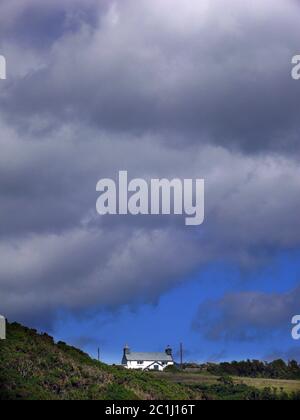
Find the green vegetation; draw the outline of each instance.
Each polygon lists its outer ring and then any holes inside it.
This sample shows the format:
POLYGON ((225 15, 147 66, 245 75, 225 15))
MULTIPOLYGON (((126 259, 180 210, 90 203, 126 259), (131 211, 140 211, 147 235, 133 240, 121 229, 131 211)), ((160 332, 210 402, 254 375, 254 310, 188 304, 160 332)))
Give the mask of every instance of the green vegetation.
POLYGON ((286 363, 280 359, 269 363, 256 360, 250 361, 252 360, 238 362, 215 364, 206 365, 207 371, 217 376, 226 375, 245 377, 256 378, 284 379, 291 380, 300 380, 300 367, 297 362, 293 360, 286 363))
POLYGON ((108 366, 91 359, 88 355, 62 342, 55 344, 52 337, 45 334, 40 336, 36 331, 25 328, 17 324, 8 324, 7 340, 0 342, 0 400, 57 400, 61 399, 74 400, 96 399, 101 400, 160 399, 174 399, 187 400, 201 397, 197 392, 184 385, 168 382, 154 376, 141 372, 128 371, 122 368, 108 366))
MULTIPOLYGON (((216 375, 200 368, 196 373, 186 372, 173 368, 164 373, 152 373, 128 371, 120 367, 111 367, 93 360, 86 354, 81 351, 62 342, 55 344, 53 338, 46 334, 40 335, 36 331, 23 327, 18 324, 8 324, 7 333, 7 340, 0 342, 0 400, 131 400, 147 399, 152 400, 300 400, 300 381, 288 380, 235 377, 223 370, 216 375)), ((276 366, 283 368, 282 364, 276 366)))
POLYGON ((203 399, 208 400, 247 400, 251 401, 262 400, 300 400, 300 391, 288 393, 282 387, 280 391, 275 387, 271 388, 267 387, 260 389, 247 385, 244 383, 235 383, 234 379, 229 376, 223 376, 218 379, 218 384, 214 385, 198 385, 194 386, 194 390, 202 393, 203 399))
POLYGON ((242 384, 221 384, 210 386, 206 385, 200 386, 195 386, 194 390, 202 393, 203 400, 232 400, 230 401, 239 400, 258 401, 265 400, 263 401, 274 400, 280 401, 285 400, 285 401, 292 400, 300 400, 300 392, 296 393, 289 394, 283 391, 279 392, 276 388, 265 388, 262 390, 242 384))
POLYGON ((206 371, 201 371, 196 369, 196 372, 186 371, 186 370, 174 372, 168 372, 158 375, 166 380, 179 384, 188 386, 192 390, 197 393, 201 393, 202 399, 207 400, 296 400, 300 400, 300 381, 292 380, 278 380, 258 378, 236 377, 232 377, 228 375, 223 375, 220 377, 213 375, 206 371))

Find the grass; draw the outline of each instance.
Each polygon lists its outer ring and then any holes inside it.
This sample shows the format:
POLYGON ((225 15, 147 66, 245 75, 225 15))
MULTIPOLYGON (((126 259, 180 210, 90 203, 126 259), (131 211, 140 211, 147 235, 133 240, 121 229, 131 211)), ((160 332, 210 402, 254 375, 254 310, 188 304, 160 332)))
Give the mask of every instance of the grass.
POLYGON ((238 377, 240 378, 233 378, 235 383, 243 383, 249 386, 252 386, 258 389, 271 388, 277 388, 275 389, 280 390, 282 389, 289 394, 293 392, 299 392, 300 390, 300 381, 294 380, 274 380, 270 379, 252 378, 242 378, 238 377))
MULTIPOLYGON (((244 384, 250 387, 254 387, 260 390, 267 388, 274 388, 279 391, 283 390, 289 394, 300 391, 300 381, 294 380, 279 380, 256 378, 232 377, 233 381, 236 385, 240 384, 244 384)), ((167 372, 165 373, 158 373, 157 375, 162 379, 167 380, 174 383, 183 384, 189 386, 202 385, 211 386, 215 385, 219 383, 219 377, 204 372, 200 373, 190 373, 180 372, 172 373, 167 372)))

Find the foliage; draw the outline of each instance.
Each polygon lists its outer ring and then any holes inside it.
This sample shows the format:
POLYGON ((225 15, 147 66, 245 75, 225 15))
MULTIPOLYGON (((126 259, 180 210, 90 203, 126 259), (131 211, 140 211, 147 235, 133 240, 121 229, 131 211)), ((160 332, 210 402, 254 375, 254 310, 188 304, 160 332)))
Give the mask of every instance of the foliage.
POLYGON ((141 372, 128 371, 122 368, 108 366, 92 359, 83 352, 62 342, 55 344, 53 338, 45 334, 39 335, 37 331, 28 329, 17 324, 8 324, 7 333, 7 340, 0 342, 0 400, 58 400, 62 399, 73 400, 97 400, 160 399, 189 399, 198 397, 188 387, 182 386, 159 379, 149 374, 141 372))
POLYGON ((228 377, 222 377, 217 381, 221 384, 211 385, 197 385, 193 387, 197 392, 201 392, 203 400, 237 400, 260 401, 266 401, 270 400, 274 401, 279 400, 277 401, 300 400, 300 392, 287 393, 282 390, 278 391, 277 388, 265 388, 260 390, 245 384, 235 384, 232 378, 228 377))
POLYGON ((207 371, 214 375, 221 376, 225 375, 245 377, 258 378, 283 379, 292 380, 300 379, 300 365, 295 361, 291 361, 287 363, 280 359, 269 363, 267 362, 262 362, 257 360, 237 362, 216 364, 211 364, 207 365, 207 371))

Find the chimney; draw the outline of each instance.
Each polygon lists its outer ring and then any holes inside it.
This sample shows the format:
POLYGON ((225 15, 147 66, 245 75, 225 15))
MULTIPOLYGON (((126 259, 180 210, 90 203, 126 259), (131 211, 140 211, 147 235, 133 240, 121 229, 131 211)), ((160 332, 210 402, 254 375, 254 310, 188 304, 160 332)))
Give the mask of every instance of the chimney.
POLYGON ((128 345, 126 345, 123 350, 122 366, 123 365, 125 365, 126 367, 127 363, 127 357, 130 353, 130 347, 129 349, 128 345))
POLYGON ((130 353, 130 349, 128 345, 125 345, 124 350, 124 356, 127 355, 131 354, 130 353))
POLYGON ((172 356, 172 348, 169 346, 168 345, 165 351, 168 356, 172 356))

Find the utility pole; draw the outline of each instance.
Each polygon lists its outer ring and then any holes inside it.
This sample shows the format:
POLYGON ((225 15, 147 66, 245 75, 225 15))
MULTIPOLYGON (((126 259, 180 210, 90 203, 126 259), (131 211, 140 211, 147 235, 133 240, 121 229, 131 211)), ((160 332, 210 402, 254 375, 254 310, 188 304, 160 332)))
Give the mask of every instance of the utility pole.
POLYGON ((100 362, 100 348, 98 348, 98 362, 100 362))
POLYGON ((183 368, 183 345, 184 344, 180 343, 180 365, 182 371, 183 368))

